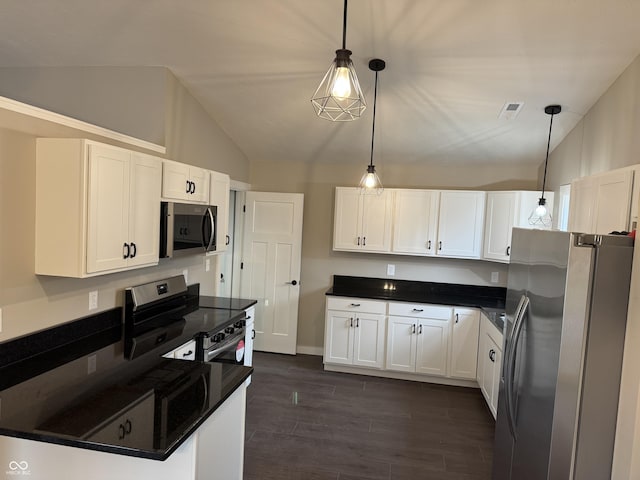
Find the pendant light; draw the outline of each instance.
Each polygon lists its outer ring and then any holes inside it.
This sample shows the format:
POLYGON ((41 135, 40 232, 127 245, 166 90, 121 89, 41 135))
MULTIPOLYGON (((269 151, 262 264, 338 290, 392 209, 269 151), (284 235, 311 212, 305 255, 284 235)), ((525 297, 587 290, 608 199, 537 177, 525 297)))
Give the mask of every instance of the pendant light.
POLYGON ((559 114, 562 109, 560 105, 550 105, 545 108, 545 113, 551 116, 549 129, 548 140, 543 177, 542 195, 539 199, 538 204, 532 212, 528 219, 529 225, 544 227, 551 227, 552 223, 552 217, 547 205, 544 197, 546 182, 547 168, 549 155, 551 135, 554 115, 559 114))
POLYGON ((351 121, 360 117, 366 107, 366 102, 359 83, 353 63, 350 57, 352 52, 346 48, 347 4, 347 0, 344 0, 343 27, 342 48, 336 51, 336 56, 320 84, 316 90, 311 100, 313 106, 318 116, 331 121, 351 121))
POLYGON ((375 129, 376 111, 378 80, 378 72, 383 70, 386 64, 382 59, 372 59, 369 63, 369 69, 375 72, 374 100, 373 103, 373 112, 372 133, 371 144, 370 163, 367 168, 367 172, 363 176, 360 182, 360 186, 362 193, 373 193, 380 194, 383 190, 382 184, 375 170, 375 167, 373 163, 374 145, 375 129))

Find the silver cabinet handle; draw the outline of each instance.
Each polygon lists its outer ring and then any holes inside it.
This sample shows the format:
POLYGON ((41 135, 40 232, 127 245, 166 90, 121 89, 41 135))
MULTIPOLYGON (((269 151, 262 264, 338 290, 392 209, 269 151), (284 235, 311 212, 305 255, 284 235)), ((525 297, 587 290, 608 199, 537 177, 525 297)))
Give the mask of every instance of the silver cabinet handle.
POLYGON ((455 315, 456 320, 455 321, 456 324, 459 323, 459 315, 457 312, 455 315))
POLYGON ((359 328, 359 318, 356 318, 356 327, 359 328))
POLYGON ((366 237, 363 237, 363 241, 362 245, 365 246, 366 246, 366 237))
POLYGON ((350 320, 350 327, 353 327, 353 317, 351 317, 350 320))
POLYGON ((422 334, 422 323, 421 325, 420 323, 419 328, 418 334, 422 334))
POLYGON ((412 326, 412 334, 415 334, 416 332, 416 326, 414 323, 412 326))
POLYGON ((506 255, 509 256, 510 256, 510 246, 507 246, 506 251, 506 255))
POLYGON ((427 250, 431 250, 431 242, 432 244, 431 240, 428 240, 427 246, 427 250))
POLYGON ((442 241, 440 241, 438 242, 439 246, 438 250, 442 251, 440 250, 442 250, 442 241))
POLYGON ((358 236, 357 239, 357 245, 360 246, 360 236, 358 236))

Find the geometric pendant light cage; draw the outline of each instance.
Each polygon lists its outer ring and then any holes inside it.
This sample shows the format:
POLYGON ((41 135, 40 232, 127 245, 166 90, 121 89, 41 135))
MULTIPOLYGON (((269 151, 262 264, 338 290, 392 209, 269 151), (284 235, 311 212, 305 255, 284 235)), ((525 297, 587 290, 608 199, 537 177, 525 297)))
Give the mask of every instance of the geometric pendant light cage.
POLYGON ((336 56, 313 96, 311 100, 314 109, 319 117, 332 121, 351 121, 360 117, 366 108, 366 102, 359 83, 353 62, 350 57, 352 52, 346 48, 347 4, 347 0, 344 0, 342 49, 336 50, 336 56))

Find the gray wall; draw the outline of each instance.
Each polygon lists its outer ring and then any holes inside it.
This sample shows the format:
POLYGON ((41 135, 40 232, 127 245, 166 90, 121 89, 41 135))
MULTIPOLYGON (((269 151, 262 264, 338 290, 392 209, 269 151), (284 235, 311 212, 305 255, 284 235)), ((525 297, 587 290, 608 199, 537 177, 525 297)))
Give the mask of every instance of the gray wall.
MULTIPOLYGON (((324 342, 324 294, 331 284, 333 274, 386 278, 386 267, 389 262, 397 266, 394 278, 479 285, 497 285, 490 283, 491 272, 499 272, 500 281, 497 286, 506 285, 506 265, 478 260, 465 260, 342 252, 333 252, 332 247, 334 192, 336 186, 356 186, 367 165, 328 164, 269 162, 252 162, 250 182, 254 191, 296 192, 305 194, 304 208, 301 283, 298 328, 298 346, 305 352, 320 352, 324 342)), ((384 168, 380 173, 383 183, 388 187, 424 188, 499 189, 534 189, 536 184, 537 165, 521 166, 487 165, 466 167, 404 165, 384 168)))

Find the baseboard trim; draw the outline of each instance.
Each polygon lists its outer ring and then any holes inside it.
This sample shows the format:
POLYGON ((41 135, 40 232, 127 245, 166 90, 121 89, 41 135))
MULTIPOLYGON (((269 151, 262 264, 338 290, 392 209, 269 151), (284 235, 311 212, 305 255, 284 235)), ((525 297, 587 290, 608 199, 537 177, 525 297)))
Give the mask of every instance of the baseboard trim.
POLYGON ((327 371, 363 375, 386 378, 415 381, 426 383, 432 383, 445 385, 466 387, 475 388, 480 388, 477 382, 472 380, 465 380, 408 373, 385 370, 378 370, 330 364, 325 363, 323 368, 327 371))
POLYGON ((323 356, 325 350, 321 347, 307 346, 298 345, 296 348, 296 353, 301 354, 314 355, 319 356, 323 356))

